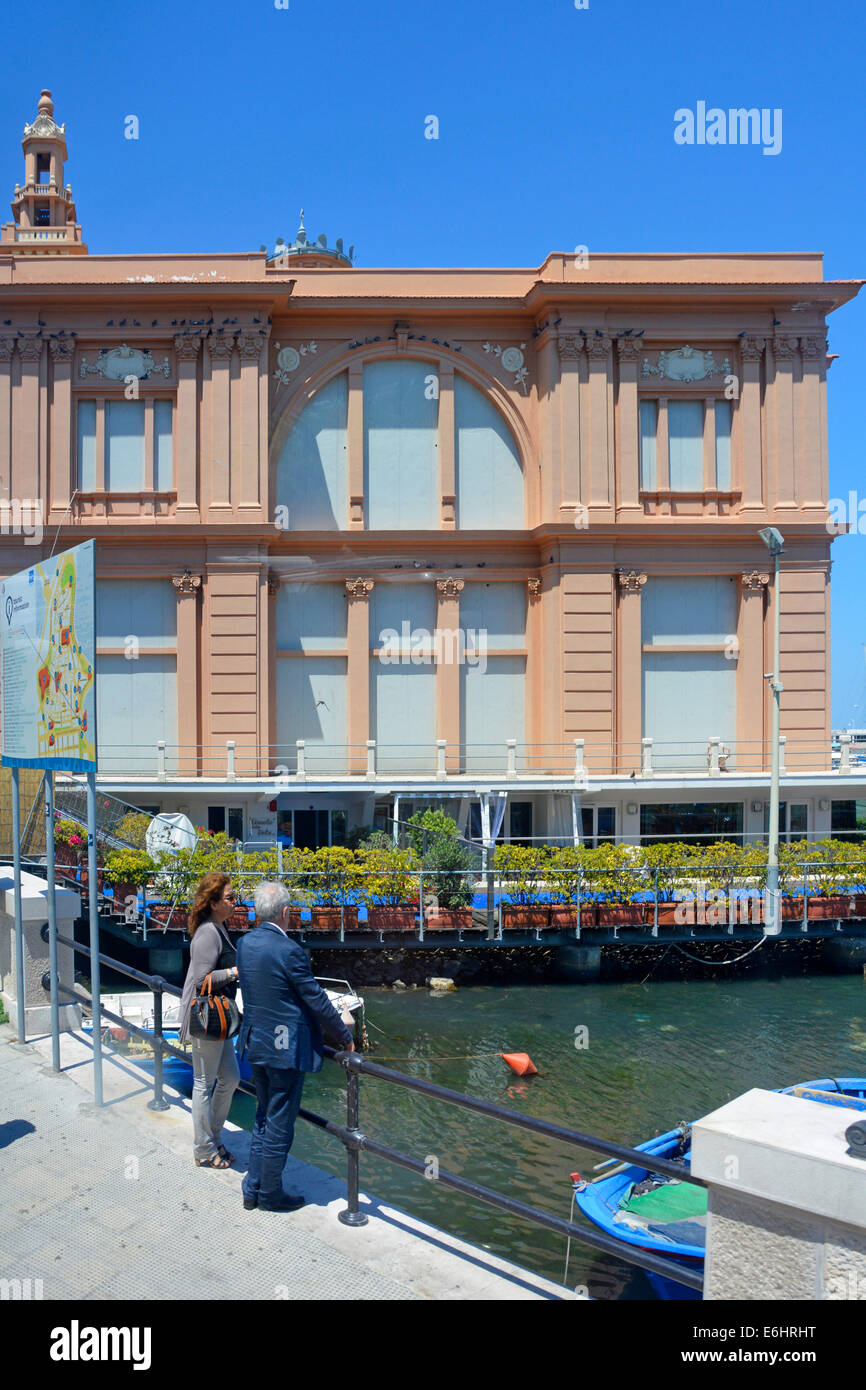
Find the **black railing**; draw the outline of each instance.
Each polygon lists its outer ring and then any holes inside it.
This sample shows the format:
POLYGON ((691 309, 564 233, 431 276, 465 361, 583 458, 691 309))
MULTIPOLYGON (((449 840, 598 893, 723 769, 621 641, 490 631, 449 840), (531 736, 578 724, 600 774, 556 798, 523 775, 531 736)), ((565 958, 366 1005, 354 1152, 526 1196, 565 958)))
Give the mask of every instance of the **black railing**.
MULTIPOLYGON (((369 1220, 360 1208, 360 1153, 366 1152, 427 1178, 429 1164, 373 1139, 360 1128, 360 1076, 365 1075, 537 1134, 575 1148, 588 1150, 659 1175, 701 1186, 707 1185, 678 1163, 618 1143, 526 1115, 381 1066, 356 1053, 324 1047, 325 1055, 345 1069, 347 1078, 347 1122, 345 1127, 301 1107, 299 1117, 343 1143, 347 1154, 347 1206, 338 1219, 348 1226, 363 1226, 369 1220)), ((703 1273, 555 1216, 440 1168, 434 1179, 443 1185, 548 1230, 700 1291, 703 1287, 703 1273)), ((100 1006, 99 1014, 150 1043, 154 1054, 154 1094, 148 1108, 162 1110, 169 1108, 163 1093, 163 1053, 167 1053, 189 1062, 189 1055, 163 1038, 162 995, 180 997, 182 991, 159 976, 147 974, 99 952, 99 962, 149 987, 154 995, 154 1030, 147 1030, 100 1006)), ((71 1000, 92 1008, 92 999, 58 982, 58 992, 71 1000)), ((90 948, 58 933, 57 942, 89 956, 90 948)), ((239 1089, 255 1097, 254 1087, 241 1080, 239 1089)), ((47 971, 41 980, 46 991, 51 987, 47 971)), ((41 932, 47 940, 47 925, 41 932)))

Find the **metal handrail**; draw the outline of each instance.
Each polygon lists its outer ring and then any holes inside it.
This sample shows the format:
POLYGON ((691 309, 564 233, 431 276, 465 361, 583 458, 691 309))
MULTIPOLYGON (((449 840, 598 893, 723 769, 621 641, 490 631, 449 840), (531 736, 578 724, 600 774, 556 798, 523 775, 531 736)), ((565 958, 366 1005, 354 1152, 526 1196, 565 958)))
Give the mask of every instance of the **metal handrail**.
MULTIPOLYGON (((675 1163, 636 1149, 535 1118, 366 1061, 360 1054, 324 1047, 324 1055, 344 1068, 347 1074, 347 1123, 345 1127, 301 1107, 299 1117, 339 1139, 347 1152, 347 1206, 338 1217, 347 1226, 361 1226, 369 1220, 359 1207, 359 1165, 362 1150, 423 1176, 427 1164, 373 1139, 359 1128, 359 1079, 363 1074, 564 1143, 641 1167, 646 1170, 704 1187, 708 1185, 675 1163)), ((610 1238, 439 1168, 437 1182, 542 1227, 700 1291, 704 1288, 702 1274, 662 1257, 622 1244, 610 1238)), ((179 998, 182 992, 162 977, 139 971, 99 952, 99 962, 150 987, 154 996, 154 1028, 153 1033, 101 1007, 100 1014, 151 1043, 154 1053, 154 1095, 147 1108, 162 1110, 169 1108, 163 1093, 163 1052, 188 1060, 188 1056, 162 1036, 162 997, 165 992, 179 998)), ((58 992, 91 1008, 93 1001, 58 982, 58 992)), ((58 942, 90 957, 90 948, 58 933, 58 942)), ((255 1089, 241 1080, 237 1088, 254 1097, 255 1089)), ((51 989, 47 971, 42 980, 44 989, 51 989)))

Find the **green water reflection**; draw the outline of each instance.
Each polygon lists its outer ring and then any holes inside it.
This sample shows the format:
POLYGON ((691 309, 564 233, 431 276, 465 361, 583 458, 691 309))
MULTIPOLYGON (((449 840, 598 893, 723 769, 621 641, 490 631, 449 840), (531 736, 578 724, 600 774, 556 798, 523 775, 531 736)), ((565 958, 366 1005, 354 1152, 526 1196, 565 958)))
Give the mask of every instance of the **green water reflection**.
MULTIPOLYGON (((752 1087, 772 1088, 828 1075, 866 1074, 865 988, 859 976, 812 975, 798 978, 569 985, 478 987, 436 997, 423 990, 404 993, 366 988, 368 1018, 387 1036, 370 1029, 376 1061, 525 1113, 623 1142, 636 1143, 683 1120, 693 1120, 752 1087), (495 1053, 528 1051, 540 1075, 518 1079, 495 1053), (588 1029, 588 1047, 575 1048, 576 1028, 588 1029)), ((369 1134, 420 1159, 435 1154, 441 1167, 564 1217, 569 1214, 570 1171, 588 1173, 600 1158, 371 1079, 361 1082, 361 1125, 369 1134)), ((563 1277, 564 1240, 375 1158, 363 1156, 361 1188, 482 1247, 559 1281, 563 1277)), ((616 1260, 573 1245, 568 1283, 586 1285, 595 1297, 652 1298, 643 1274, 616 1260)), ((308 1078, 303 1104, 318 1113, 345 1123, 343 1072, 327 1062, 320 1075, 308 1078)), ((344 1177, 346 1164, 340 1144, 301 1121, 292 1151, 299 1157, 344 1177)), ((247 1127, 252 1123, 253 1101, 239 1096, 231 1117, 247 1127)))

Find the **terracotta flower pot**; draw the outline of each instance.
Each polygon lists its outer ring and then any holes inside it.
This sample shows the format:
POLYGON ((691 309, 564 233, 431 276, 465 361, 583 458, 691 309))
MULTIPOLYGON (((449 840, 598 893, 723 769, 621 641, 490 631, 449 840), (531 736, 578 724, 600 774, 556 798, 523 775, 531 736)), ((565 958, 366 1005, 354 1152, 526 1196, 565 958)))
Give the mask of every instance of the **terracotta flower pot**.
POLYGON ((55 842, 54 851, 56 864, 67 866, 76 866, 78 862, 78 854, 75 848, 64 842, 55 842))
POLYGON ((866 894, 855 894, 852 899, 852 915, 859 917, 866 917, 866 894))
POLYGON ((155 904, 149 910, 150 920, 153 925, 161 928, 166 925, 168 930, 175 930, 186 931, 188 926, 188 911, 186 907, 177 907, 171 912, 169 904, 155 904))
POLYGON ((534 930, 548 928, 550 919, 550 910, 547 906, 535 905, 510 904, 502 906, 502 930, 534 930))
POLYGON ((598 903, 597 908, 597 919, 598 925, 637 925, 643 923, 643 904, 639 903, 620 904, 616 903, 598 903))
MULTIPOLYGON (((576 927, 577 905, 561 904, 553 904, 550 909, 550 928, 562 930, 576 927)), ((595 925, 597 921, 597 909, 595 903, 581 905, 580 914, 580 924, 582 928, 595 925)))
POLYGON ((380 931, 388 930, 395 931, 413 931, 416 925, 415 914, 415 909, 407 904, 394 905, 382 904, 375 904, 368 907, 368 924, 370 929, 380 931))
POLYGON ((848 916, 849 898, 840 896, 830 896, 828 897, 810 897, 808 904, 808 915, 810 919, 819 920, 848 916))
POLYGON ((311 925, 314 930, 320 930, 332 932, 339 932, 341 924, 341 913, 345 928, 353 930, 357 929, 358 908, 354 905, 348 905, 344 907, 328 905, 316 905, 311 908, 311 925))
POLYGON ((127 901, 130 897, 137 901, 137 889, 135 885, 125 882, 112 885, 115 907, 118 913, 124 914, 126 909, 127 901))
MULTIPOLYGON (((801 920, 804 912, 804 903, 802 898, 783 898, 780 899, 781 905, 781 916, 782 920, 801 920)), ((811 913, 811 902, 810 904, 810 915, 811 913)))
MULTIPOLYGON (((686 904, 675 902, 658 902, 658 925, 670 926, 678 924, 677 912, 679 908, 681 919, 683 915, 682 909, 686 904)), ((655 921, 655 905, 653 901, 643 904, 644 922, 652 926, 655 921)))
POLYGON ((472 907, 449 908, 431 908, 428 912, 425 924, 427 930, 464 930, 472 927, 472 907))
POLYGON ((244 906, 237 906, 226 920, 225 925, 228 930, 233 931, 244 931, 249 929, 253 924, 250 922, 248 909, 244 906))

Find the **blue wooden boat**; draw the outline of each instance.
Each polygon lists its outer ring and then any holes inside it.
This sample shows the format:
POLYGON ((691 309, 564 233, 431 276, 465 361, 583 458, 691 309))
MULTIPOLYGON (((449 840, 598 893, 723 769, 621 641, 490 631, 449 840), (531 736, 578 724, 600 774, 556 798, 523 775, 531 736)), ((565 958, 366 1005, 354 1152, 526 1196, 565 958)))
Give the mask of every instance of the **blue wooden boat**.
MULTIPOLYGON (((632 1246, 664 1257, 693 1270, 703 1270, 705 1254, 707 1190, 690 1183, 660 1177, 637 1165, 621 1165, 589 1182, 573 1175, 574 1201, 587 1219, 625 1247, 632 1246)), ((866 1078, 823 1078, 790 1086, 780 1092, 810 1101, 866 1111, 866 1078)), ((637 1150, 682 1164, 684 1173, 688 1172, 691 1149, 691 1124, 684 1124, 635 1146, 637 1150)), ((646 1271, 649 1281, 662 1299, 699 1299, 700 1292, 669 1278, 646 1271)), ((615 1159, 599 1166, 608 1170, 615 1159)))

